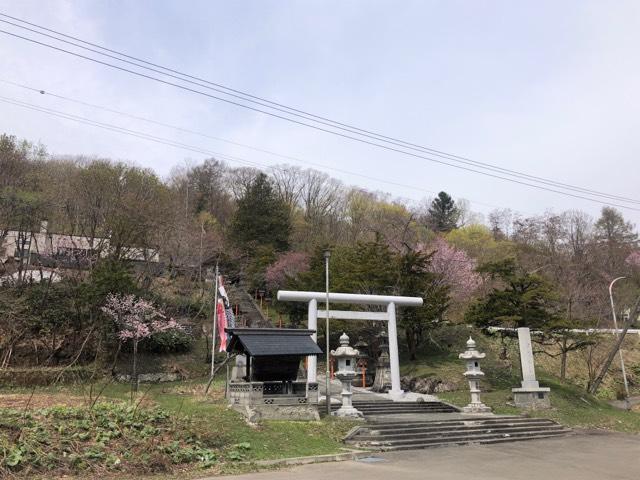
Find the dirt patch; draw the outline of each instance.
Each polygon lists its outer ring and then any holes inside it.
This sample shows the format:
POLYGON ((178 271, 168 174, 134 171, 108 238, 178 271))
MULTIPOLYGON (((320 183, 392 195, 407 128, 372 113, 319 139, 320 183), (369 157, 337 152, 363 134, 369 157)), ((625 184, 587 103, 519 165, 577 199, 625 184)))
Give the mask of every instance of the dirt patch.
POLYGON ((32 396, 29 394, 0 394, 0 408, 22 409, 27 408, 33 409, 46 408, 54 406, 81 406, 85 404, 85 400, 83 397, 71 396, 67 394, 35 394, 32 396))

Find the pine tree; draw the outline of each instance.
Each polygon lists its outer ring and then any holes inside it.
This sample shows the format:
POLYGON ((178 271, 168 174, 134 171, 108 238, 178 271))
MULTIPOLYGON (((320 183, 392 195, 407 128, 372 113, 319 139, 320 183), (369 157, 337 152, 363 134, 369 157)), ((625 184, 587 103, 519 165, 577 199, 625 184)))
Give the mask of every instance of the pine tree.
POLYGON ((456 228, 457 228, 457 223, 460 217, 460 211, 455 202, 450 195, 443 191, 442 190, 432 202, 430 207, 428 210, 428 217, 427 222, 429 227, 438 232, 448 232, 456 228))
POLYGON ((279 200, 267 176, 261 173, 251 184, 243 197, 238 200, 237 207, 231 226, 231 238, 245 249, 254 249, 258 247, 270 247, 277 251, 285 251, 288 247, 291 227, 288 208, 283 202, 279 200))
POLYGON ((522 271, 518 266, 513 258, 487 263, 478 268, 478 273, 485 275, 496 281, 496 285, 490 292, 470 306, 465 315, 466 321, 477 325, 483 328, 490 326, 527 327, 545 331, 551 331, 560 327, 567 328, 559 314, 558 297, 555 287, 538 275, 522 271))

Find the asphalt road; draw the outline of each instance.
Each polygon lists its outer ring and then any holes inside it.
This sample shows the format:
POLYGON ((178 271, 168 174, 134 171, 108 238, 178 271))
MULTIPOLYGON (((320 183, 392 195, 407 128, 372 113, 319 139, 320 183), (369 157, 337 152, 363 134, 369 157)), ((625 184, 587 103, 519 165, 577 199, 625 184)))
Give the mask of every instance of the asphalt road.
POLYGON ((507 444, 454 447, 375 454, 370 458, 354 461, 304 465, 276 471, 228 477, 224 480, 323 480, 330 479, 401 480, 426 479, 449 480, 518 480, 522 479, 555 480, 609 480, 640 480, 640 435, 630 435, 597 432, 579 434, 554 439, 517 442, 507 444))

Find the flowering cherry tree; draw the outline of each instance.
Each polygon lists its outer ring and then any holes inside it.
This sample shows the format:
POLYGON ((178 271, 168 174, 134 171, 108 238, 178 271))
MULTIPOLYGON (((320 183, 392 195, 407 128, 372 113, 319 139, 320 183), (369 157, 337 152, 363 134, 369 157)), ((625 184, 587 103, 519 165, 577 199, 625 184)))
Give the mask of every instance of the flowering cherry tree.
POLYGON ((637 268, 640 267, 640 251, 636 250, 634 250, 629 254, 625 260, 625 263, 633 268, 637 268))
POLYGON ((109 294, 101 310, 113 320, 118 330, 117 336, 122 343, 131 341, 133 345, 132 388, 136 392, 138 385, 137 362, 138 344, 142 340, 160 332, 182 330, 181 326, 173 319, 168 318, 150 302, 133 295, 109 294))
POLYGON ((265 278, 267 283, 267 287, 271 290, 282 288, 287 280, 295 278, 300 274, 309 270, 309 255, 302 252, 288 252, 281 255, 278 260, 268 267, 265 274, 265 278))
POLYGON ((442 237, 437 237, 428 247, 424 247, 424 250, 432 254, 430 269, 433 273, 439 274, 444 282, 450 286, 452 296, 459 300, 463 300, 469 297, 481 284, 482 278, 476 271, 477 264, 475 260, 468 255, 465 251, 458 249, 451 245, 442 237))

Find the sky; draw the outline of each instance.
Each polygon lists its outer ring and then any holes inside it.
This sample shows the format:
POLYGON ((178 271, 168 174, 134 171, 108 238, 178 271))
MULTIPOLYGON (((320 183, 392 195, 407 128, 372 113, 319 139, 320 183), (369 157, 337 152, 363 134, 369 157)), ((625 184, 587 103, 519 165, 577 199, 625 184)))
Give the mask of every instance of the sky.
MULTIPOLYGON (((0 12, 242 91, 338 121, 478 161, 616 195, 640 199, 637 189, 640 118, 640 3, 636 1, 497 1, 255 0, 251 1, 173 0, 101 1, 39 0, 0 0, 0 12)), ((0 33, 0 96, 123 127, 267 166, 286 163, 323 170, 347 184, 380 191, 416 203, 442 190, 471 202, 472 209, 485 214, 495 208, 510 208, 526 215, 577 208, 597 217, 602 204, 530 188, 345 139, 122 72, 0 33), (2 83, 6 81, 204 133, 205 137, 144 122, 2 83), (288 160, 211 138, 220 138, 299 159, 288 160)), ((77 154, 122 160, 154 170, 164 178, 174 165, 197 164, 210 156, 140 139, 0 102, 0 131, 45 144, 52 154, 77 154)), ((40 36, 0 22, 0 29, 55 43, 40 36)), ((622 212, 631 222, 640 223, 639 204, 622 212)))

